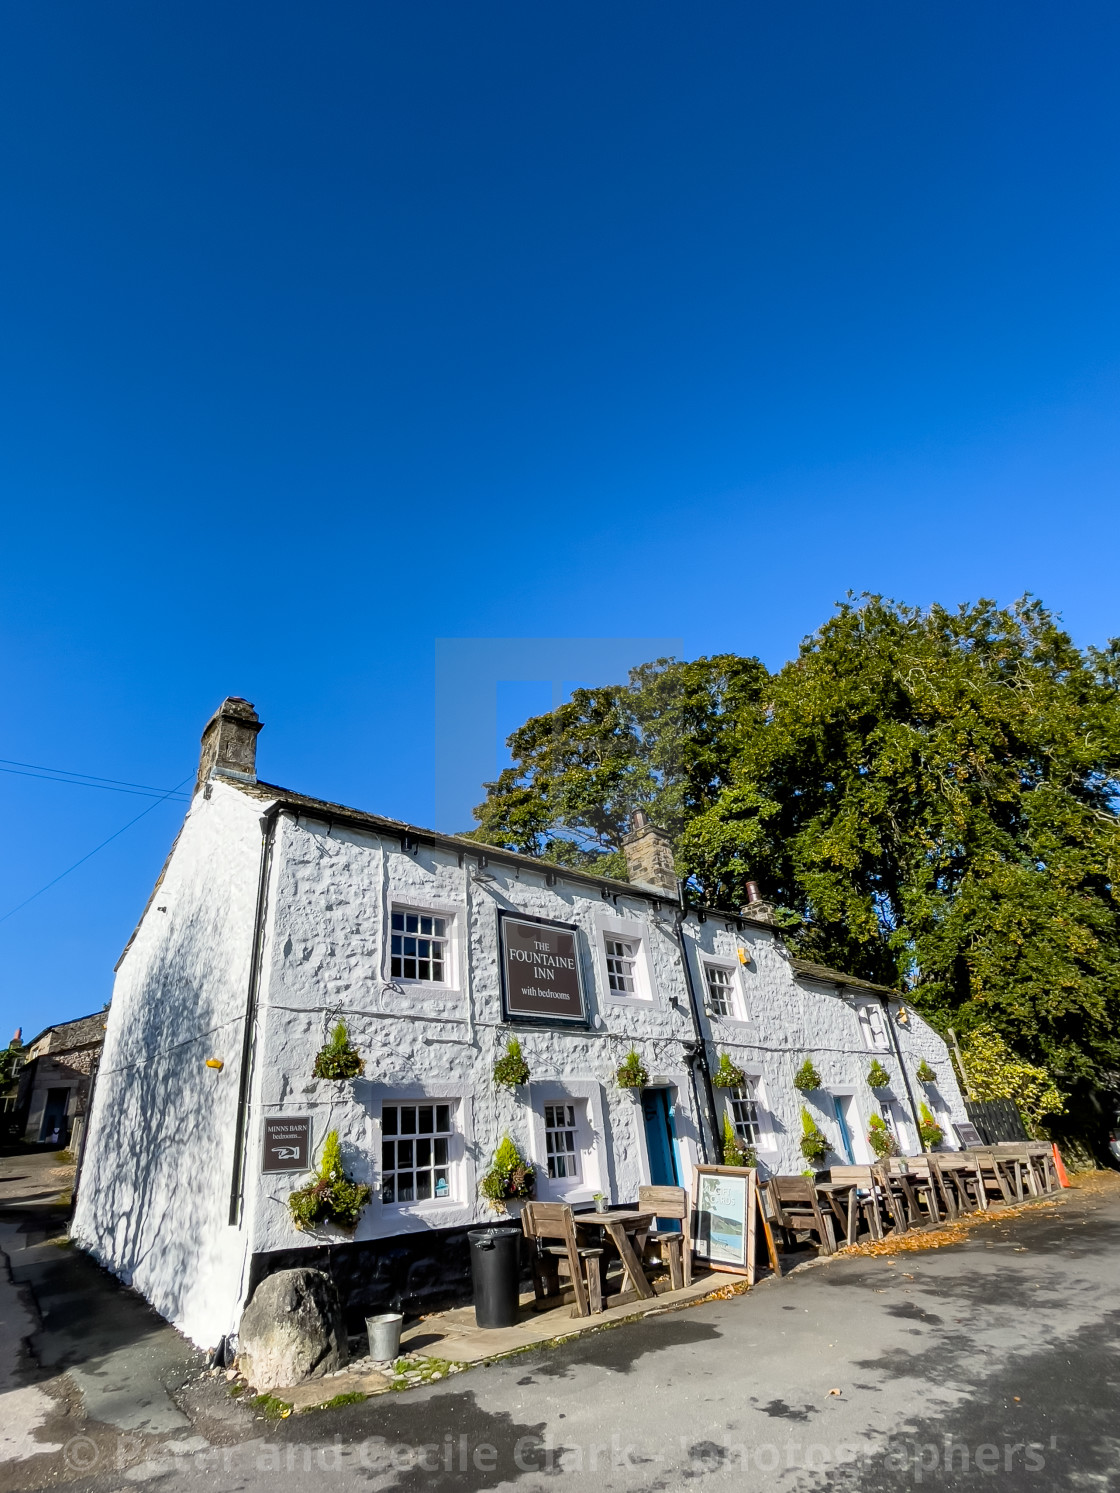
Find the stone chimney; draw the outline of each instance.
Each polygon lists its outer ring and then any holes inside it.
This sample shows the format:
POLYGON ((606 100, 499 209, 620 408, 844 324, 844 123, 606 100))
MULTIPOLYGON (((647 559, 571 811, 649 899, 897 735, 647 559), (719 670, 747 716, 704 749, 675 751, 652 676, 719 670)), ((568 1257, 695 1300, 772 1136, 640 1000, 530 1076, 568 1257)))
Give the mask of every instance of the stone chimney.
POLYGON ((775 924, 774 905, 762 898, 757 882, 748 881, 746 887, 748 898, 748 902, 739 908, 741 915, 754 921, 771 924, 775 924))
POLYGON ((665 831, 651 824, 643 811, 638 809, 633 816, 633 830, 622 840, 630 882, 649 890, 663 893, 675 899, 679 894, 679 885, 675 870, 670 838, 665 831))
POLYGON ((204 784, 212 772, 249 782, 256 782, 255 757, 256 739, 262 725, 252 704, 240 697, 227 697, 202 732, 200 761, 196 788, 204 784))

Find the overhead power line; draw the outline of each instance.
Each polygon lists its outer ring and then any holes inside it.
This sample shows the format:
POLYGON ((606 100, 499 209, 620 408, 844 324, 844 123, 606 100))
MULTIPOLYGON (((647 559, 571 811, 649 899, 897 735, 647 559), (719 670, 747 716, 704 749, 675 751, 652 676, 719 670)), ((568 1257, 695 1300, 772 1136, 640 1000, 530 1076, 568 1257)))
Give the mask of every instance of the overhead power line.
POLYGON ((172 789, 167 791, 163 796, 103 841, 97 846, 35 892, 0 917, 0 923, 4 922, 74 871, 152 811, 162 802, 172 799, 193 775, 193 771, 172 789))
POLYGON ((181 801, 187 800, 188 795, 178 793, 177 789, 170 790, 118 780, 107 779, 85 774, 4 759, 0 759, 0 772, 80 786, 165 799, 177 795, 181 801))

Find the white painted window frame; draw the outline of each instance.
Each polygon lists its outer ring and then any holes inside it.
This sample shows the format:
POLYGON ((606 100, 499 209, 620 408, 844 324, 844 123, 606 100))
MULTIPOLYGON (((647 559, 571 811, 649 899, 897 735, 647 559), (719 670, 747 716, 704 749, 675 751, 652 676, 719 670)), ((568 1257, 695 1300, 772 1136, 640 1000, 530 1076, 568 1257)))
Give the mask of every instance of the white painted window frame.
POLYGON ((466 955, 463 945, 465 936, 465 909, 462 903, 456 904, 445 897, 429 896, 422 892, 399 894, 390 889, 387 901, 381 963, 381 977, 384 984, 409 995, 459 996, 462 992, 462 972, 466 955), (447 922, 447 960, 449 977, 440 982, 394 977, 391 973, 392 915, 396 912, 443 917, 447 922))
POLYGON ((375 1085, 371 1118, 371 1163, 373 1194, 371 1210, 376 1210, 383 1231, 404 1232, 411 1228, 432 1228, 447 1227, 472 1220, 478 1212, 476 1171, 472 1155, 475 1141, 472 1094, 456 1084, 425 1083, 417 1085, 375 1085), (454 1196, 448 1199, 434 1198, 402 1204, 381 1202, 382 1114, 384 1105, 450 1102, 455 1104, 454 1123, 455 1144, 450 1148, 449 1171, 453 1178, 454 1196))
POLYGON ((739 1027, 753 1025, 747 1013, 746 994, 742 971, 743 967, 738 958, 709 953, 699 947, 697 952, 700 969, 700 991, 706 1016, 711 1023, 739 1027), (725 969, 732 973, 731 985, 733 1012, 727 1016, 718 1015, 710 1009, 707 973, 709 966, 725 969))
MULTIPOLYGON (((775 1118, 767 1098, 767 1093, 761 1067, 740 1061, 732 1054, 733 1061, 737 1061, 743 1072, 746 1082, 752 1086, 756 1105, 760 1138, 755 1147, 758 1157, 768 1162, 777 1158, 779 1150, 779 1140, 775 1127, 775 1118)), ((730 1105, 725 1096, 723 1107, 730 1115, 730 1105)))
POLYGON ((540 1200, 578 1204, 592 1201, 595 1192, 611 1193, 609 1158, 607 1154, 602 1088, 596 1081, 572 1080, 529 1083, 530 1159, 536 1168, 536 1197, 540 1200), (588 1144, 580 1146, 580 1175, 571 1187, 564 1187, 561 1179, 549 1179, 544 1119, 544 1105, 559 1102, 575 1104, 577 1111, 577 1127, 588 1144))
POLYGON ((891 1048, 889 1032, 886 1026, 887 1016, 877 1002, 861 1000, 854 1003, 863 1042, 867 1050, 874 1053, 890 1052, 891 1048), (881 1030, 876 1032, 875 1016, 881 1024, 881 1030))
POLYGON ((597 912, 593 918, 593 936, 592 940, 596 980, 600 1002, 605 1004, 648 1009, 662 1004, 656 986, 650 949, 651 925, 637 918, 621 918, 597 912), (607 965, 606 942, 607 938, 617 938, 636 944, 635 965, 635 992, 630 994, 613 991, 610 986, 607 965))

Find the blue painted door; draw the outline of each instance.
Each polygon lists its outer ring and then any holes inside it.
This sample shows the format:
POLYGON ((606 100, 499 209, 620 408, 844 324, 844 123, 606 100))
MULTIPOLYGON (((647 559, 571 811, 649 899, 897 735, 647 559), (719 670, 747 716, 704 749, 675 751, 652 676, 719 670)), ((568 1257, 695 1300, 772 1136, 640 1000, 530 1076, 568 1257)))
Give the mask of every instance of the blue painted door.
POLYGON ((675 1156, 668 1090, 663 1087, 642 1090, 642 1099, 651 1185, 680 1186, 675 1156))
POLYGON ((854 1156, 850 1129, 845 1112, 845 1098, 838 1096, 833 1096, 834 1109, 837 1121, 842 1149, 848 1164, 854 1164, 854 1156))

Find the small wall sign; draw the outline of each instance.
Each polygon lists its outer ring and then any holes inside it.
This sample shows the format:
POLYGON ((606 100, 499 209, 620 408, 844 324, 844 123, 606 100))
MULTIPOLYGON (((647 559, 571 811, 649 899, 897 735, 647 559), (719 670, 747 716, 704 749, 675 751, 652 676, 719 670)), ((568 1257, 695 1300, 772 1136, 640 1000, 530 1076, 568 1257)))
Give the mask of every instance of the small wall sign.
POLYGON ((311 1141, 311 1117, 265 1117, 261 1173, 278 1173, 308 1170, 311 1141))
POLYGON ((503 996, 506 1019, 587 1025, 587 1015, 581 979, 577 928, 572 925, 522 916, 514 916, 499 910, 499 932, 502 955, 503 996))
POLYGON ((963 1147, 970 1148, 984 1145, 982 1138, 973 1124, 968 1122, 954 1122, 954 1126, 958 1139, 963 1147))

